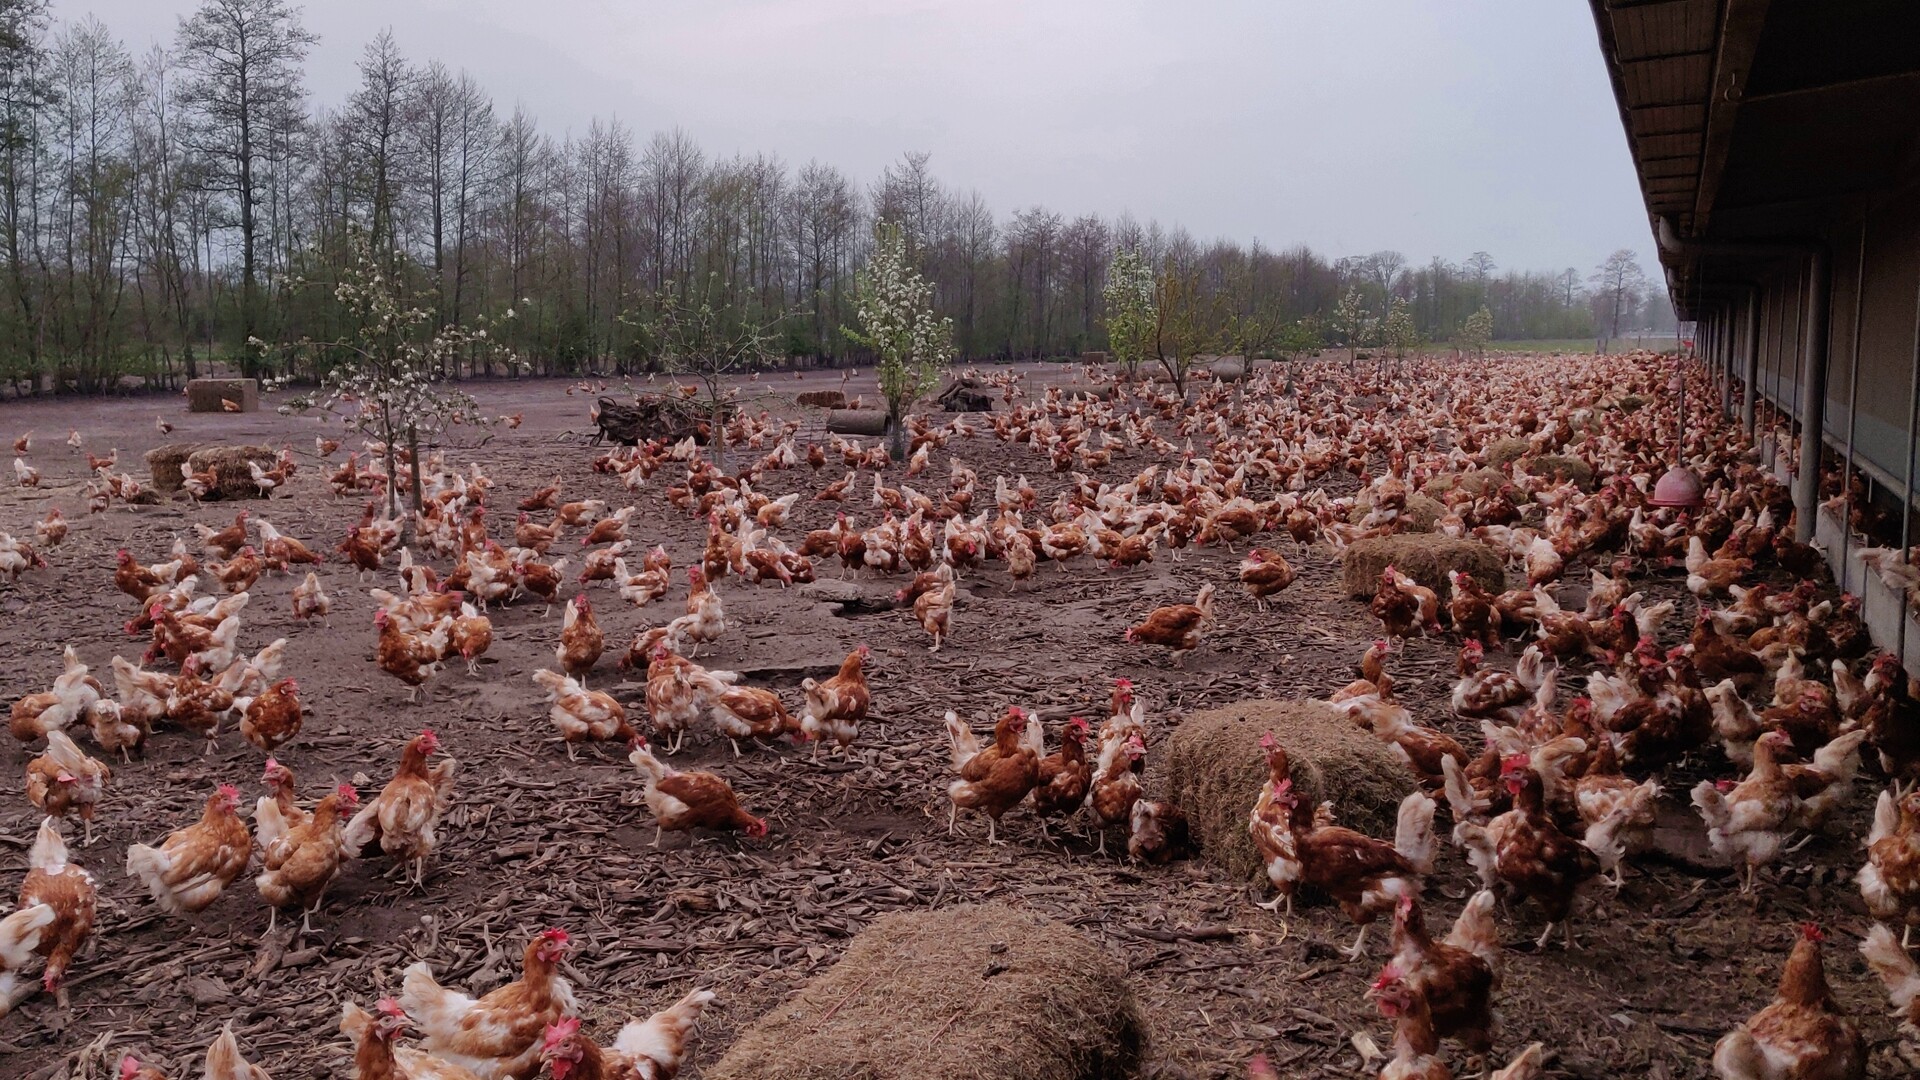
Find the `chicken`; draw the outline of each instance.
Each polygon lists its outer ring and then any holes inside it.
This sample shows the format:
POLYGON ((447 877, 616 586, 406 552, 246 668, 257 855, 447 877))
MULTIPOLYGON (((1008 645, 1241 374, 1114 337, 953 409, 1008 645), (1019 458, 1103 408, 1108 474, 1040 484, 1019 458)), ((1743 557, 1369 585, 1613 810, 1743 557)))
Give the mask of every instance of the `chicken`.
POLYGON ((113 776, 108 766, 87 756, 65 733, 57 730, 48 732, 48 751, 28 762, 25 792, 29 801, 49 818, 62 819, 71 811, 77 813, 83 824, 83 846, 91 845, 92 824, 96 806, 103 793, 105 781, 113 776))
POLYGON ((1408 766, 1421 786, 1430 792, 1439 792, 1444 784, 1443 759, 1451 758, 1464 768, 1473 759, 1458 742, 1441 731, 1415 724, 1409 711, 1401 705, 1368 696, 1347 699, 1336 707, 1393 747, 1394 756, 1408 766))
POLYGON ((1529 544, 1524 555, 1524 565, 1529 586, 1537 588, 1556 580, 1560 577, 1564 567, 1563 558, 1552 541, 1542 535, 1534 538, 1529 544))
POLYGON ((1437 1037, 1459 1039, 1470 1054, 1483 1055, 1492 1050, 1492 994, 1500 987, 1496 964, 1502 947, 1498 930, 1493 920, 1494 892, 1482 889, 1468 901, 1444 942, 1434 942, 1427 934, 1418 900, 1412 895, 1403 896, 1396 905, 1389 968, 1402 972, 1404 980, 1427 999, 1437 1037))
POLYGON ((716 996, 710 991, 694 989, 670 1007, 643 1020, 630 1020, 620 1029, 610 1049, 599 1047, 582 1035, 578 1019, 563 1020, 547 1027, 539 1056, 553 1080, 674 1080, 685 1057, 687 1040, 699 1018, 716 996))
POLYGON ((1395 840, 1391 844, 1337 825, 1324 825, 1310 820, 1289 777, 1274 784, 1271 775, 1268 782, 1274 789, 1269 802, 1274 814, 1287 814, 1293 854, 1290 858, 1282 849, 1268 856, 1269 878, 1310 885, 1329 895, 1360 929, 1353 946, 1345 952, 1350 959, 1362 954, 1368 925, 1382 912, 1391 909, 1402 895, 1418 895, 1421 879, 1431 871, 1434 852, 1432 825, 1435 801, 1417 792, 1404 799, 1398 809, 1395 840), (1292 862, 1275 875, 1275 859, 1292 862))
POLYGON ((1426 995, 1407 983, 1399 967, 1389 964, 1368 990, 1382 1015, 1395 1021, 1394 1052, 1379 1074, 1380 1080, 1453 1080, 1453 1074, 1439 1055, 1440 1044, 1426 995))
POLYGON ((1380 585, 1369 606, 1370 613, 1382 621, 1385 637, 1409 637, 1417 626, 1430 634, 1439 634, 1437 594, 1421 585, 1392 566, 1388 566, 1382 572, 1380 585))
POLYGON ((129 847, 126 859, 127 874, 140 882, 164 912, 177 915, 197 913, 214 903, 225 889, 246 870, 251 857, 252 839, 245 822, 237 814, 240 793, 233 786, 222 783, 208 800, 200 821, 169 834, 157 848, 136 844, 129 847))
POLYGON ((916 618, 933 640, 929 652, 938 652, 949 632, 950 620, 957 586, 957 582, 949 581, 940 587, 921 593, 914 601, 913 610, 916 618))
POLYGON ((1892 1013, 1898 1021, 1900 1034, 1908 1041, 1920 1040, 1920 967, 1907 952, 1905 946, 1896 942, 1892 933, 1886 926, 1875 924, 1861 944, 1861 952, 1868 965, 1883 982, 1893 1008, 1892 1013))
POLYGON ((27 488, 37 488, 40 483, 41 475, 38 469, 28 465, 19 457, 15 457, 13 464, 14 472, 19 486, 27 488))
POLYGON ((1866 1045, 1855 1025, 1839 1012, 1825 979, 1820 946, 1825 937, 1814 925, 1804 925, 1788 959, 1773 1001, 1716 1043, 1712 1063, 1719 1080, 1863 1080, 1866 1075, 1866 1045))
POLYGON ((28 872, 22 884, 15 910, 0 921, 0 1018, 32 993, 31 984, 22 982, 18 974, 35 954, 46 959, 40 983, 64 1010, 69 1005, 65 979, 70 965, 91 932, 96 912, 97 892, 91 875, 70 861, 67 846, 54 819, 48 817, 41 822, 27 857, 28 872))
POLYGON ((375 613, 375 624, 379 631, 376 658, 380 668, 407 684, 409 704, 417 701, 420 687, 439 670, 447 651, 447 643, 452 621, 449 616, 436 623, 430 632, 403 631, 384 608, 375 613))
POLYGON ((412 1023, 396 1000, 388 998, 377 1002, 377 1019, 349 1001, 343 1007, 339 1028, 353 1046, 354 1080, 478 1080, 471 1071, 413 1048, 398 1045, 397 1039, 412 1023))
POLYGON ((284 572, 292 565, 321 563, 323 558, 297 539, 280 533, 272 523, 261 518, 256 524, 261 537, 261 552, 268 566, 284 572))
POLYGON ((1128 629, 1123 637, 1126 642, 1158 645, 1170 649, 1176 666, 1182 666, 1184 656, 1200 645, 1212 620, 1213 584, 1207 583, 1202 585, 1193 603, 1164 606, 1155 610, 1142 622, 1128 629))
POLYGON ((34 525, 35 536, 39 543, 50 549, 59 546, 68 534, 70 526, 59 507, 52 507, 43 518, 34 525))
POLYGON ((522 509, 517 518, 514 531, 514 544, 518 547, 530 550, 544 557, 551 545, 559 540, 564 530, 564 525, 559 520, 544 526, 532 521, 527 510, 522 509))
POLYGON ((1578 817, 1586 829, 1581 842, 1598 858, 1602 870, 1610 874, 1615 889, 1622 885, 1621 861, 1625 854, 1642 850, 1650 844, 1662 788, 1657 778, 1637 783, 1620 772, 1611 739, 1602 736, 1594 740, 1597 744, 1581 776, 1573 784, 1573 800, 1578 817))
POLYGON ((1895 922, 1902 926, 1901 948, 1908 947, 1912 927, 1920 924, 1920 791, 1910 791, 1896 798, 1892 791, 1882 791, 1878 798, 1871 830, 1866 840, 1867 861, 1855 877, 1869 913, 1878 920, 1895 922))
POLYGON ((871 702, 871 697, 862 666, 870 653, 867 646, 861 645, 848 655, 834 676, 822 681, 807 678, 802 681, 803 705, 800 727, 802 738, 813 743, 816 758, 821 743, 831 737, 844 753, 857 736, 857 725, 865 719, 871 702))
POLYGON ((716 642, 725 631, 724 607, 718 592, 712 588, 702 567, 695 565, 688 568, 690 588, 686 612, 691 619, 685 633, 697 656, 699 644, 716 642))
POLYGON ((665 596, 671 587, 670 561, 663 547, 656 547, 646 558, 641 573, 629 575, 624 560, 616 560, 615 575, 619 596, 639 608, 665 596))
POLYGON ((312 933, 311 917, 323 903, 326 888, 337 877, 346 856, 342 815, 354 811, 360 803, 354 787, 343 783, 318 803, 309 818, 264 846, 263 869, 254 882, 272 910, 268 930, 271 934, 280 909, 297 908, 302 912, 302 933, 312 933))
POLYGON ((1075 716, 1069 719, 1061 734, 1061 748, 1056 753, 1040 757, 1033 792, 1035 812, 1042 820, 1043 831, 1045 818, 1055 815, 1068 815, 1079 809, 1086 799, 1091 781, 1091 767, 1086 757, 1084 743, 1091 727, 1084 718, 1075 716))
POLYGON ((243 509, 237 513, 233 523, 225 529, 217 530, 195 522, 194 529, 200 537, 203 553, 212 559, 221 560, 231 559, 238 551, 248 543, 248 530, 247 519, 250 511, 243 509))
POLYGON ((1449 569, 1448 574, 1450 597, 1446 606, 1449 619, 1455 632, 1473 643, 1485 646, 1499 643, 1502 618, 1493 605, 1493 600, 1472 575, 1449 569))
POLYGON ((1547 811, 1542 777, 1525 754, 1507 757, 1501 764, 1501 780, 1513 801, 1513 808, 1482 827, 1470 821, 1456 823, 1455 835, 1488 889, 1501 882, 1524 898, 1536 901, 1548 921, 1535 947, 1544 949, 1556 924, 1564 926, 1568 947, 1573 947, 1571 917, 1579 888, 1598 873, 1600 863, 1591 851, 1559 828, 1547 811))
POLYGON ((143 604, 168 587, 172 582, 165 580, 153 569, 139 564, 125 547, 116 551, 116 568, 113 579, 116 588, 143 604))
POLYGON ((1685 564, 1687 571, 1686 585, 1689 591, 1699 597, 1727 594, 1733 586, 1753 572, 1754 565, 1751 559, 1734 557, 1709 559, 1704 543, 1699 535, 1689 536, 1685 564))
POLYGON ((410 865, 410 879, 416 886, 423 883, 425 862, 437 845, 439 822, 449 803, 458 762, 449 756, 430 768, 425 762, 440 746, 432 730, 424 730, 407 743, 395 774, 378 796, 367 802, 346 826, 343 837, 349 853, 362 854, 367 846, 377 842, 385 855, 410 865))
POLYGON ((1136 862, 1160 865, 1198 851, 1187 815, 1170 801, 1139 799, 1132 806, 1128 847, 1129 857, 1136 862))
MULTIPOLYGON (((1459 652, 1459 669, 1461 677, 1452 690, 1451 706, 1455 715, 1466 718, 1509 718, 1515 710, 1533 698, 1538 687, 1529 687, 1518 674, 1479 667, 1484 659, 1484 648, 1479 640, 1469 640, 1459 652)), ((1530 649, 1537 659, 1542 654, 1530 649)))
POLYGON ((296 619, 305 620, 315 617, 321 617, 326 625, 330 627, 331 598, 324 590, 316 572, 310 571, 292 592, 292 610, 296 619))
POLYGON ((570 760, 576 757, 575 744, 587 740, 627 742, 637 734, 628 723, 624 707, 608 693, 587 690, 573 677, 543 669, 533 672, 532 680, 547 693, 550 705, 549 718, 560 733, 570 760))
MULTIPOLYGON (((204 1080, 272 1080, 265 1070, 247 1061, 242 1055, 230 1020, 223 1027, 221 1033, 208 1048, 205 1058, 204 1080)), ((233 404, 223 399, 223 406, 233 404)), ((226 411, 239 411, 237 406, 226 411)))
POLYGON ((216 743, 222 721, 236 703, 231 692, 199 678, 199 664, 191 658, 171 684, 165 706, 165 717, 206 739, 205 753, 211 754, 216 743))
POLYGON ((311 813, 301 808, 295 799, 296 779, 293 771, 269 756, 261 779, 269 791, 255 802, 254 827, 256 845, 264 851, 277 839, 311 819, 311 813))
POLYGON ((736 758, 741 755, 739 740, 751 738, 771 738, 783 735, 797 736, 800 731, 799 721, 791 715, 775 692, 759 688, 728 686, 712 697, 709 716, 716 729, 731 741, 736 758))
POLYGON ((583 680, 604 651, 605 638, 594 617, 588 597, 582 592, 568 604, 564 613, 560 640, 555 653, 559 667, 569 676, 583 680))
POLYGON ((492 621, 476 609, 472 604, 462 603, 459 614, 452 619, 448 629, 448 648, 462 657, 470 675, 478 676, 478 659, 491 647, 493 630, 492 621))
POLYGON ((535 936, 524 949, 522 977, 478 998, 438 985, 425 961, 416 962, 405 970, 399 1004, 420 1030, 424 1047, 431 1055, 465 1069, 480 1080, 527 1080, 537 1072, 546 1027, 580 1013, 572 985, 559 971, 571 944, 567 932, 551 928, 535 936))
MULTIPOLYGON (((9 725, 11 734, 22 742, 31 742, 66 728, 83 717, 90 706, 101 698, 97 686, 89 676, 87 667, 77 663, 77 658, 70 661, 66 670, 56 678, 50 691, 24 695, 16 700, 11 708, 9 725)), ((73 652, 70 646, 67 651, 70 658, 73 652)))
POLYGON ((1019 804, 1036 785, 1039 773, 1039 757, 1022 736, 1030 720, 1023 710, 1012 706, 996 723, 993 742, 984 749, 951 709, 945 715, 952 766, 958 778, 947 787, 950 803, 949 834, 953 831, 959 810, 980 810, 989 818, 989 844, 997 844, 997 822, 1006 811, 1019 804))
POLYGON ((1708 840, 1715 851, 1736 859, 1742 871, 1742 893, 1752 890, 1757 869, 1773 861, 1784 848, 1796 803, 1792 783, 1777 763, 1776 755, 1790 746, 1790 738, 1781 732, 1766 732, 1755 743, 1752 770, 1743 782, 1702 780, 1692 791, 1691 798, 1708 827, 1708 840))
POLYGON ((581 546, 619 543, 627 538, 627 525, 636 508, 632 506, 627 506, 594 523, 587 534, 581 540, 581 546))
POLYGON ((298 735, 302 725, 303 713, 296 680, 290 678, 279 680, 245 705, 239 727, 242 735, 250 744, 270 755, 298 735))
MULTIPOLYGON (((127 709, 119 702, 103 699, 89 705, 85 714, 89 729, 97 745, 108 753, 118 752, 126 762, 131 762, 131 751, 144 749, 145 742, 151 736, 151 719, 147 713, 127 709)), ((158 712, 164 714, 164 704, 158 712)))
POLYGON ((1296 572, 1280 552, 1268 548, 1252 547, 1239 565, 1239 579, 1248 594, 1263 611, 1267 606, 1267 599, 1286 589, 1296 579, 1296 572))
POLYGON ((1142 792, 1139 769, 1146 752, 1145 742, 1137 733, 1116 731, 1110 736, 1103 735, 1100 752, 1090 782, 1087 804, 1093 811, 1099 827, 1099 852, 1104 855, 1106 828, 1117 825, 1131 827, 1132 811, 1140 799, 1142 792))
POLYGON ((764 837, 769 830, 766 822, 747 813, 741 806, 730 785, 722 778, 710 772, 699 771, 681 772, 661 763, 650 751, 644 738, 635 736, 629 758, 643 776, 643 799, 656 819, 656 848, 664 830, 685 831, 697 828, 741 832, 751 838, 764 837))

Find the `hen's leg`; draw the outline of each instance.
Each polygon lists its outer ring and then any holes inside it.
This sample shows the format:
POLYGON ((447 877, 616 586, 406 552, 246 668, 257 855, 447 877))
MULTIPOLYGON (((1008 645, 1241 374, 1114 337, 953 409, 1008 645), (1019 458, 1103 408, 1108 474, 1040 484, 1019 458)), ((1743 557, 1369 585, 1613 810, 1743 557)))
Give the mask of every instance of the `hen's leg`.
POLYGON ((1351 961, 1360 958, 1364 952, 1364 944, 1369 926, 1362 924, 1354 943, 1349 949, 1343 950, 1343 954, 1351 961))
POLYGON ((1536 951, 1543 950, 1551 936, 1556 924, 1549 921, 1541 934, 1535 943, 1536 951))

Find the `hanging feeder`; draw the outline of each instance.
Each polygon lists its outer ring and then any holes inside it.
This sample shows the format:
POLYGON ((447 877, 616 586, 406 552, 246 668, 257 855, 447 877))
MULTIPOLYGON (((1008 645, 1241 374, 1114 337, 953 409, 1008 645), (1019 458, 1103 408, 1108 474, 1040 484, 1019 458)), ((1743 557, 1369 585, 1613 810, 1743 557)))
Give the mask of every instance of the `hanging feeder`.
POLYGON ((1705 496, 1704 485, 1698 475, 1690 468, 1681 464, 1676 464, 1656 481, 1651 497, 1646 500, 1649 505, 1662 508, 1693 509, 1703 505, 1705 496))

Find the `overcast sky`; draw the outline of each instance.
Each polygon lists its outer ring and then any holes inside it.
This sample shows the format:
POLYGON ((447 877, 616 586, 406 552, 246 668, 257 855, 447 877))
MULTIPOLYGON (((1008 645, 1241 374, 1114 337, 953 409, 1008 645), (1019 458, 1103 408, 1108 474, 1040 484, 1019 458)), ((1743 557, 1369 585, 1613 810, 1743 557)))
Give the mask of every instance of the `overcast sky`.
MULTIPOLYGON (((678 125, 714 154, 771 151, 795 166, 818 158, 866 182, 907 149, 930 151, 934 173, 950 188, 977 188, 1001 214, 1036 203, 1069 215, 1090 211, 1183 224, 1200 239, 1224 237, 1278 247, 1303 242, 1333 257, 1393 247, 1416 262, 1488 250, 1503 268, 1591 270, 1613 248, 1633 247, 1652 271, 1652 244, 1587 5, 1560 0, 499 0, 307 0, 303 22, 322 39, 309 60, 309 86, 320 104, 335 105, 352 89, 361 48, 381 28, 391 28, 407 57, 471 70, 507 113, 520 102, 555 136, 582 131, 593 117, 616 117, 640 136, 678 125)), ((57 20, 98 15, 137 52, 170 42, 192 0, 52 0, 57 20)))

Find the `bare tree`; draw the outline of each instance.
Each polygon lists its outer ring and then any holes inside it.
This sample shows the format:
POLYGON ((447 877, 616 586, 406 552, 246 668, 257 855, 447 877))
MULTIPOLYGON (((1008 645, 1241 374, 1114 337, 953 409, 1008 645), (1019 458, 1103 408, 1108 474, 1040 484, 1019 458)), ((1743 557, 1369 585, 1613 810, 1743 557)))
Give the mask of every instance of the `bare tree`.
MULTIPOLYGON (((196 120, 187 138, 190 149, 207 160, 206 183, 233 198, 237 208, 242 250, 241 331, 245 342, 252 343, 258 323, 259 201, 258 171, 269 146, 269 131, 298 122, 302 98, 302 64, 308 49, 318 39, 301 26, 297 10, 283 0, 207 0, 193 16, 180 20, 176 44, 177 60, 186 75, 180 98, 196 120)), ((258 365, 250 343, 242 354, 243 370, 251 374, 258 365)))
POLYGON ((1595 296, 1597 321, 1604 330, 1600 348, 1603 353, 1611 341, 1618 338, 1622 318, 1631 314, 1646 286, 1645 276, 1632 249, 1615 250, 1600 264, 1591 280, 1595 296))

